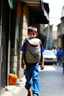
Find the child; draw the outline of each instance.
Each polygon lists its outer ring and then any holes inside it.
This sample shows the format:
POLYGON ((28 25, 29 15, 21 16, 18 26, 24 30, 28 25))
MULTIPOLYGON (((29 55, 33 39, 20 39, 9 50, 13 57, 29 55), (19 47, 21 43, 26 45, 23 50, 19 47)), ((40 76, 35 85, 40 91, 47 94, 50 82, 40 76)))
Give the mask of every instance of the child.
MULTIPOLYGON (((43 53, 44 49, 41 42, 40 39, 36 38, 37 36, 37 28, 33 26, 29 26, 31 27, 28 27, 28 34, 29 38, 24 40, 23 46, 21 48, 22 54, 21 67, 24 68, 24 63, 26 66, 26 70, 25 74, 26 78, 26 83, 25 87, 28 91, 28 96, 32 96, 33 93, 33 96, 39 96, 39 90, 40 92, 39 85, 39 62, 40 64, 39 58, 37 59, 36 60, 37 56, 34 57, 36 58, 33 58, 33 55, 31 59, 31 57, 27 55, 30 55, 28 54, 30 52, 31 53, 31 56, 32 55, 34 50, 36 49, 32 50, 34 49, 31 49, 32 53, 30 51, 30 50, 29 51, 27 54, 26 53, 26 49, 28 52, 27 48, 29 46, 30 47, 28 44, 28 43, 25 42, 29 42, 34 41, 35 43, 30 46, 34 46, 36 42, 36 47, 37 45, 37 43, 38 41, 40 46, 40 42, 41 44, 40 49, 40 53, 42 53, 41 56, 41 63, 40 67, 41 65, 41 70, 44 69, 44 64, 43 53), (35 60, 32 60, 32 58, 34 59, 35 60), (37 62, 34 61, 38 60, 37 61, 37 62)), ((30 48, 28 48, 29 50, 30 48)))
POLYGON ((64 75, 64 50, 62 56, 62 61, 63 73, 64 75))

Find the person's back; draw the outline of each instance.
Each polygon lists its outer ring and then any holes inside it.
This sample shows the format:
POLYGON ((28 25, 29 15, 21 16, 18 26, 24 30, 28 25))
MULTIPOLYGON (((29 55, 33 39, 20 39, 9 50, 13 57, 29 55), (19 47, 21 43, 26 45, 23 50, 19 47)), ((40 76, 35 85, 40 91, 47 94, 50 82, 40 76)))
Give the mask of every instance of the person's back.
POLYGON ((55 55, 57 56, 57 51, 55 47, 52 49, 55 55))
POLYGON ((33 38, 29 39, 30 38, 26 39, 26 43, 25 54, 25 61, 27 65, 27 63, 30 64, 35 63, 40 61, 41 55, 41 45, 42 47, 41 41, 37 38, 33 38))
POLYGON ((59 66, 62 62, 62 58, 63 50, 60 48, 59 48, 57 53, 58 59, 59 66))
POLYGON ((60 47, 58 50, 58 56, 62 56, 63 51, 60 47))

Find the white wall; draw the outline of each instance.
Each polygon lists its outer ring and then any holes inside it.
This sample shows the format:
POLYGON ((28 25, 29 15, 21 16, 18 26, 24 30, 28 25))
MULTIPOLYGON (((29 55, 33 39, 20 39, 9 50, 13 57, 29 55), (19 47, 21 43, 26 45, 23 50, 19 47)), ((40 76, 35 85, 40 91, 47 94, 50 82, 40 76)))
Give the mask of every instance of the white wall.
POLYGON ((53 31, 52 34, 52 38, 53 40, 57 39, 57 31, 53 31))

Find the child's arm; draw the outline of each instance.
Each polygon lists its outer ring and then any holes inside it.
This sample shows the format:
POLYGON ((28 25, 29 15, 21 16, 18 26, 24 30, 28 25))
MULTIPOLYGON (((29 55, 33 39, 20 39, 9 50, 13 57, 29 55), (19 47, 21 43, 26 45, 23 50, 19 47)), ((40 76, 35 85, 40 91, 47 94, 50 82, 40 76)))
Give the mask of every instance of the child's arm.
POLYGON ((22 53, 21 62, 21 68, 25 69, 24 68, 24 52, 22 53))
POLYGON ((40 64, 41 70, 44 69, 44 61, 43 52, 41 55, 41 66, 40 64))
POLYGON ((41 65, 40 63, 41 70, 44 69, 44 57, 43 56, 44 48, 42 44, 42 41, 41 43, 41 65))

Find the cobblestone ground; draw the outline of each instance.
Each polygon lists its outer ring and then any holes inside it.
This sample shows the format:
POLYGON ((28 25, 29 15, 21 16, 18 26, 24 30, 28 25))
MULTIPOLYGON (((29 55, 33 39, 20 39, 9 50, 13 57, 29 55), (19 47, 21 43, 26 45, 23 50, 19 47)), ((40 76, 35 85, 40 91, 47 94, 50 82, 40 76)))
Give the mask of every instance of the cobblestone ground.
POLYGON ((51 65, 53 66, 46 66, 44 70, 40 72, 40 87, 41 93, 40 91, 40 96, 64 96, 64 74, 62 74, 62 67, 61 66, 57 66, 53 65, 55 66, 51 65))
MULTIPOLYGON (((46 68, 42 71, 40 71, 40 96, 64 96, 64 74, 62 74, 62 67, 61 66, 51 65, 52 66, 49 65, 44 67, 46 68)), ((27 92, 24 87, 19 94, 18 96, 27 96, 27 92)))

